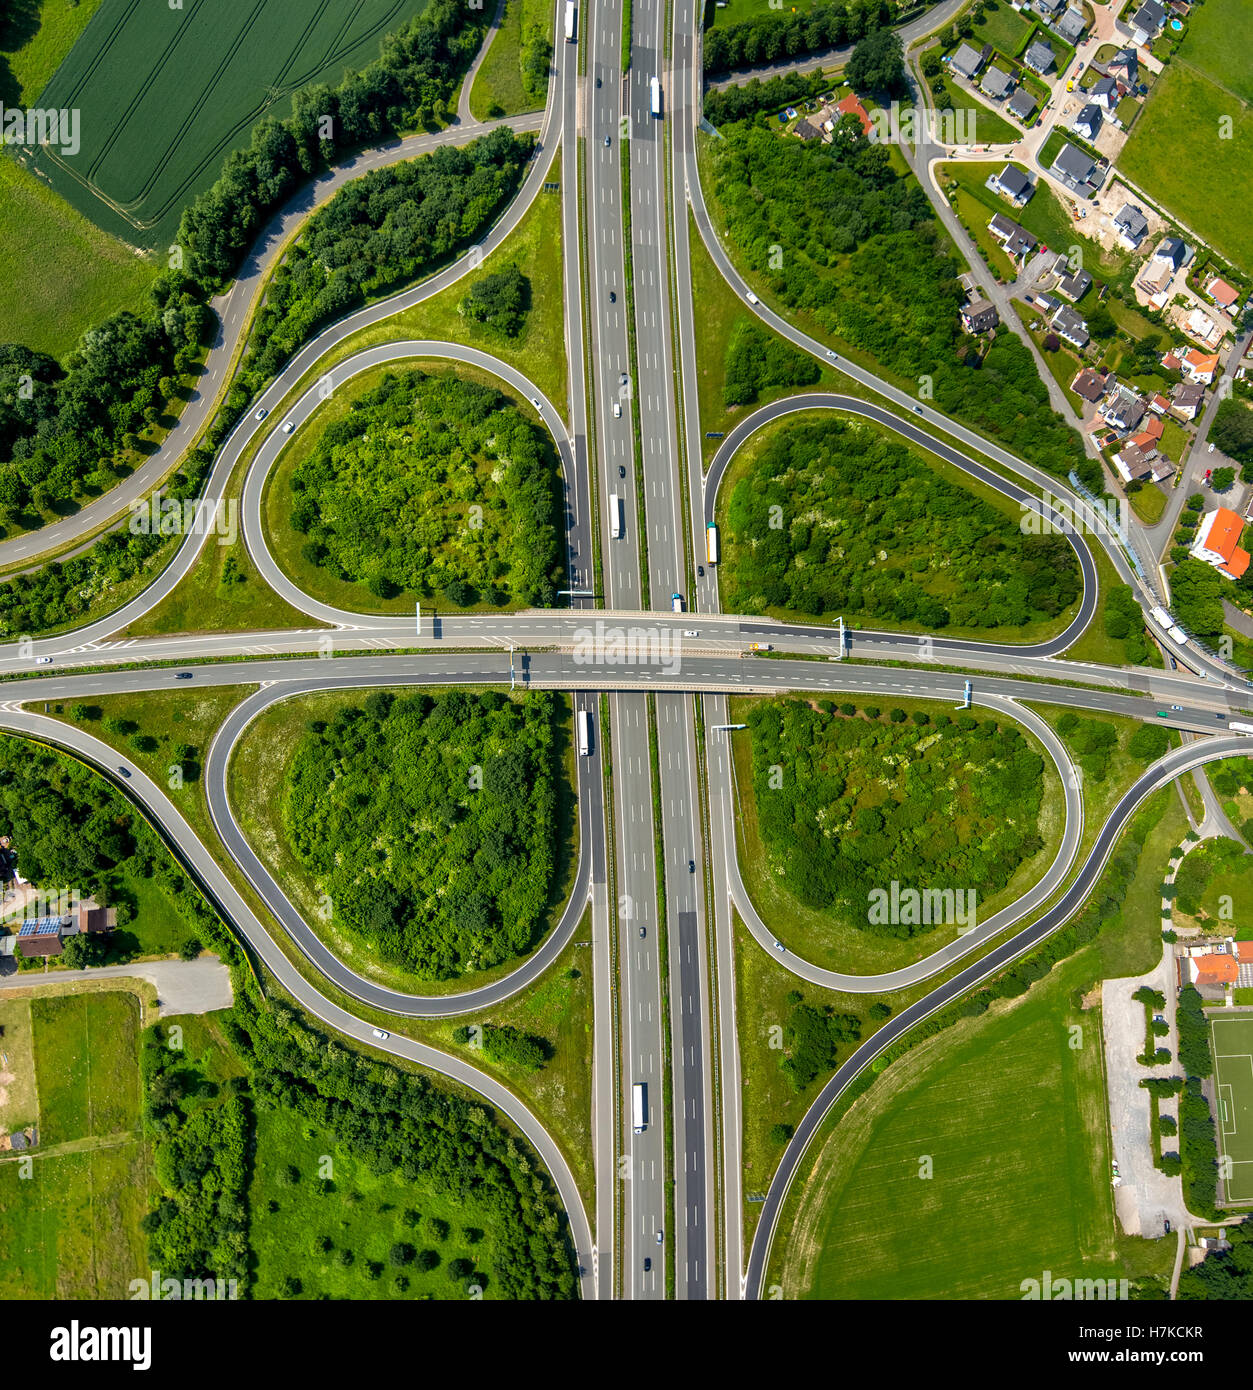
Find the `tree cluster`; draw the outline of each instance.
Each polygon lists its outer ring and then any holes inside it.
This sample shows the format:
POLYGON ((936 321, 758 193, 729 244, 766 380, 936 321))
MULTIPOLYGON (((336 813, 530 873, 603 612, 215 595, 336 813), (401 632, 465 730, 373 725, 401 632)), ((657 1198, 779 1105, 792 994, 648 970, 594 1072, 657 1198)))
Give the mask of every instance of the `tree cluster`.
POLYGON ((469 320, 492 328, 505 337, 515 337, 522 331, 531 305, 531 282, 514 263, 499 272, 489 275, 472 282, 467 293, 460 302, 459 310, 469 320))
POLYGON ((815 617, 842 613, 856 621, 914 623, 933 630, 955 625, 971 628, 1015 626, 1055 617, 1079 597, 1080 579, 1075 554, 1063 536, 1027 536, 990 503, 935 474, 905 446, 863 425, 832 418, 779 428, 761 448, 749 474, 735 486, 727 511, 726 602, 735 612, 759 612, 776 607, 815 617))
POLYGON ((933 725, 888 721, 834 716, 798 698, 761 701, 750 710, 754 789, 760 833, 772 874, 807 907, 835 911, 871 934, 906 938, 931 931, 936 923, 871 921, 870 894, 896 880, 902 888, 975 890, 981 900, 1005 886, 1023 861, 1042 847, 1037 825, 1043 786, 1043 761, 1017 730, 974 715, 939 716, 933 725))
POLYGON ((519 704, 493 692, 473 696, 457 691, 436 695, 417 694, 394 700, 381 691, 370 695, 362 708, 345 705, 325 727, 306 731, 290 760, 283 793, 283 820, 293 851, 333 904, 334 923, 381 958, 427 979, 447 979, 514 959, 530 950, 544 932, 556 873, 554 835, 560 768, 554 745, 555 697, 538 692, 519 704))
POLYGON ((785 1052, 779 1063, 794 1090, 801 1093, 816 1077, 835 1069, 839 1044, 858 1042, 861 1035, 861 1024, 856 1014, 836 1013, 830 1005, 820 1008, 798 1001, 793 1007, 784 1026, 785 1052))
POLYGON ((405 592, 422 598, 441 594, 458 607, 478 601, 551 606, 560 572, 561 534, 558 523, 557 464, 549 436, 490 386, 448 375, 427 375, 417 370, 398 375, 388 374, 377 388, 359 399, 345 417, 326 426, 313 451, 291 474, 291 526, 306 537, 304 559, 385 599, 405 592))
POLYGON ((813 384, 819 380, 820 372, 817 361, 747 319, 740 319, 733 330, 726 349, 723 400, 728 407, 755 403, 760 393, 777 387, 788 388, 813 384))
POLYGON ((963 296, 952 251, 919 184, 892 169, 887 147, 866 141, 855 121, 843 121, 832 145, 781 138, 762 124, 733 124, 714 145, 713 200, 744 263, 760 273, 779 300, 827 332, 870 354, 888 371, 930 388, 936 407, 967 421, 1056 477, 1073 469, 1095 489, 1101 486, 1099 466, 1085 455, 1079 435, 1050 407, 1046 388, 1025 345, 1012 334, 1000 333, 983 356, 973 350, 961 331, 958 312, 963 296))
POLYGON ((703 42, 705 73, 713 73, 773 63, 802 54, 821 50, 856 41, 877 28, 891 23, 891 8, 885 0, 820 0, 807 13, 769 11, 741 23, 710 28, 705 31, 703 42))

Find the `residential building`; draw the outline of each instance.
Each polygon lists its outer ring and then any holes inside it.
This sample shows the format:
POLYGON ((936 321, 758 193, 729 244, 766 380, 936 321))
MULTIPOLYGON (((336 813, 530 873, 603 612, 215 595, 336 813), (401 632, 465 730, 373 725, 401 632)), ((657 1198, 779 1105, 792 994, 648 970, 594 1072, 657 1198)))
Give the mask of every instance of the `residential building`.
POLYGON ((1229 312, 1233 309, 1239 298, 1239 292, 1219 277, 1213 277, 1205 287, 1206 294, 1221 308, 1229 312))
POLYGON ((1054 27, 1063 40, 1072 45, 1076 44, 1087 28, 1087 23, 1082 11, 1071 6, 1066 9, 1054 22, 1054 27))
POLYGON ((1181 365, 1188 381, 1205 385, 1211 384, 1215 373, 1219 368, 1219 354, 1203 354, 1195 349, 1189 349, 1184 355, 1181 365))
POLYGON ((1138 84, 1138 56, 1134 48, 1123 48, 1117 52, 1105 64, 1106 75, 1124 83, 1129 90, 1138 84))
POLYGON ((950 69, 968 80, 972 79, 981 69, 984 61, 981 53, 966 43, 961 43, 949 60, 950 69))
POLYGON ((1088 156, 1071 144, 1065 143, 1056 158, 1050 172, 1069 188, 1075 191, 1082 191, 1086 194, 1089 180, 1097 167, 1088 156))
POLYGON ((1186 320, 1185 331, 1193 338, 1207 346, 1216 346, 1223 338, 1223 329, 1200 309, 1194 309, 1186 320))
POLYGON ((1055 65, 1055 55, 1050 45, 1046 42, 1037 40, 1029 46, 1023 58, 1024 65, 1041 75, 1046 75, 1055 65))
POLYGON ((989 229, 996 238, 1001 241, 1006 252, 1013 260, 1033 250, 1038 243, 1036 238, 1012 220, 998 213, 988 223, 989 229))
POLYGON ((1067 4, 1067 0, 1034 0, 1034 8, 1046 19, 1054 19, 1061 13, 1067 4))
POLYGON ((1159 393, 1155 393, 1148 402, 1148 409, 1153 412, 1159 415, 1163 415, 1171 409, 1171 402, 1169 398, 1159 393))
POLYGON ((1107 113, 1112 113, 1116 108, 1121 98, 1117 82, 1112 78, 1107 76, 1099 78, 1097 82, 1093 84, 1088 93, 1089 99, 1107 113))
POLYGON ((1238 579, 1248 567, 1250 556, 1248 552, 1240 548, 1239 543, 1244 524, 1242 518, 1235 512, 1227 508, 1220 507, 1204 515, 1190 550, 1193 557, 1212 565, 1228 578, 1238 579))
POLYGON ((999 315, 995 306, 988 300, 981 298, 975 298, 961 312, 962 321, 966 332, 974 334, 984 333, 996 327, 999 322, 999 315))
POLYGON ((1025 124, 1030 120, 1038 104, 1036 99, 1026 87, 1020 87, 1010 99, 1007 105, 1008 111, 1017 119, 1025 124))
POLYGON ((1204 387, 1198 383, 1182 382, 1172 388, 1170 409, 1177 417, 1193 421, 1199 413, 1204 401, 1204 387))
POLYGON ((1057 296, 1041 291, 1037 291, 1028 297, 1028 302, 1033 304, 1040 309, 1045 316, 1051 316, 1056 310, 1062 306, 1062 302, 1057 296))
POLYGON ((1168 260, 1173 267, 1177 269, 1191 262, 1194 253, 1180 237, 1168 236, 1163 239, 1154 254, 1155 258, 1168 260))
POLYGON ((1125 202, 1113 220, 1113 225, 1121 244, 1128 249, 1135 250, 1148 232, 1148 221, 1142 210, 1135 205, 1125 202))
POLYGON ((1136 442, 1128 441, 1112 457, 1112 462, 1117 472, 1124 482, 1151 480, 1154 472, 1153 461, 1156 450, 1152 449, 1146 452, 1136 442))
POLYGON ((1013 89, 1014 81, 1011 75, 999 68, 992 66, 985 73, 980 84, 981 90, 990 98, 998 101, 1004 99, 1013 89))
POLYGON ((802 118, 793 129, 793 134, 805 142, 822 139, 822 130, 810 123, 809 119, 802 118))
POLYGON ((1099 402, 1106 392, 1107 375, 1094 368, 1085 368, 1078 373, 1071 384, 1070 389, 1082 398, 1092 404, 1099 402))
POLYGON ((1012 164, 1007 164, 1002 171, 990 175, 986 182, 987 187, 1007 198, 1016 206, 1022 206, 1030 199, 1036 188, 1026 173, 1012 164))
POLYGON ((1134 388, 1124 383, 1119 383, 1110 375, 1110 393, 1102 408, 1102 414, 1106 423, 1116 430, 1127 433, 1137 429, 1147 410, 1144 399, 1134 388))
POLYGON ((1056 310, 1050 322, 1052 330, 1075 347, 1081 349, 1087 345, 1089 337, 1086 321, 1070 306, 1062 306, 1056 310))
POLYGON ((59 956, 62 951, 62 929, 65 919, 58 917, 44 917, 21 921, 17 934, 17 953, 26 958, 59 956))
POLYGON ((1092 283, 1092 276, 1083 268, 1071 274, 1065 274, 1059 280, 1056 288, 1061 295, 1072 303, 1077 303, 1087 293, 1092 283))
POLYGON ((1166 20, 1166 9, 1156 0, 1144 0, 1143 4, 1130 16, 1127 27, 1137 45, 1145 46, 1161 32, 1166 20))
POLYGON ((1089 103, 1082 107, 1072 124, 1072 130, 1077 134, 1090 142, 1096 138, 1102 123, 1102 114, 1100 109, 1095 103, 1089 103))

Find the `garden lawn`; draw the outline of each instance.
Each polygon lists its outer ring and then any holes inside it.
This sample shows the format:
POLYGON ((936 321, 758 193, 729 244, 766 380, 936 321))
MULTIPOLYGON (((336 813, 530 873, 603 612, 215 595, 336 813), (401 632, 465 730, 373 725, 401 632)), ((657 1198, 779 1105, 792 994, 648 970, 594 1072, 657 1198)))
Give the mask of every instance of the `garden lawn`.
POLYGON ((139 1111, 138 1035, 139 999, 126 991, 36 997, 30 1001, 40 1105, 40 1145, 47 1146, 89 1137, 102 1137, 137 1130, 139 1111))
POLYGON ((1213 246, 1220 254, 1247 273, 1253 273, 1253 224, 1247 215, 1247 170, 1253 166, 1253 112, 1197 70, 1175 62, 1155 84, 1120 158, 1119 169, 1213 246), (1232 121, 1232 138, 1220 138, 1220 122, 1229 117, 1232 121))

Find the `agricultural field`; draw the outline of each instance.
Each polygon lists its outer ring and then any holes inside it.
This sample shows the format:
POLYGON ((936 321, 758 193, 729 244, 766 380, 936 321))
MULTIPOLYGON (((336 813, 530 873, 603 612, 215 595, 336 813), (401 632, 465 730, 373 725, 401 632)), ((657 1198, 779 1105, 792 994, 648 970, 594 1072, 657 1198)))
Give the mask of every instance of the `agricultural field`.
POLYGON ((1253 46, 1246 41, 1233 42, 1233 35, 1241 33, 1248 22, 1247 0, 1205 0, 1205 4, 1193 8, 1188 21, 1188 30, 1183 47, 1175 61, 1201 70, 1213 81, 1226 88, 1246 103, 1253 103, 1253 46))
POLYGON ((90 1137, 102 1138, 136 1130, 139 1115, 138 1052, 139 1000, 127 991, 37 997, 30 1002, 40 1109, 40 1148, 90 1137))
POLYGON ((1253 272, 1253 228, 1246 210, 1246 172, 1253 164, 1253 110, 1186 62, 1191 45, 1185 42, 1180 59, 1171 65, 1154 86, 1120 158, 1118 168, 1246 274, 1253 272), (1229 138, 1223 133, 1227 119, 1232 123, 1229 138))
POLYGON ((1215 1083, 1219 1152, 1232 1160, 1232 1173, 1225 1186, 1227 1201, 1237 1203, 1253 1201, 1253 1013, 1239 1016, 1214 1017, 1211 1021, 1212 1045, 1216 1072, 1215 1083))
POLYGON ((16 993, 8 998, 0 999, 0 1133, 8 1134, 38 1123, 38 1110, 29 995, 16 993))
POLYGON ((349 10, 323 0, 312 6, 294 6, 281 0, 263 0, 256 4, 166 6, 103 4, 43 92, 43 105, 81 111, 81 149, 71 156, 49 146, 32 161, 61 195, 104 230, 133 245, 155 250, 172 240, 183 207, 213 182, 228 151, 247 144, 253 127, 267 112, 287 116, 292 92, 316 82, 336 83, 346 70, 359 68, 378 56, 381 38, 424 9, 426 0, 363 0, 349 10))

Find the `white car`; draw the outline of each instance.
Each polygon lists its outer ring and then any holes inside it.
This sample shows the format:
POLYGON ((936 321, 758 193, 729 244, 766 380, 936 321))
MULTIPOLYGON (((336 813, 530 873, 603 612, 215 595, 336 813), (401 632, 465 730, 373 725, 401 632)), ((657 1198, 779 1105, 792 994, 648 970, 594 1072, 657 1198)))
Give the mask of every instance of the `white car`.
POLYGON ((621 404, 618 402, 614 402, 613 411, 614 418, 620 418, 622 413, 621 404))
POLYGON ((374 1037, 380 1040, 386 1040, 390 1038, 390 1033, 386 1031, 375 1028, 372 1031, 374 1037))
POLYGON ((531 404, 535 407, 537 411, 541 409, 540 399, 536 398, 531 398, 531 404))
POLYGON ((786 950, 780 941, 776 940, 773 943, 774 949, 778 952, 782 953, 786 950))
POLYGON ((755 305, 759 303, 758 297, 753 292, 749 291, 747 297, 749 303, 755 305))
POLYGON ((699 637, 699 630, 683 630, 683 637, 699 637))
POLYGON ((1212 453, 1215 448, 1215 443, 1209 443, 1207 451, 1212 453))
POLYGON ((36 659, 36 664, 43 665, 52 663, 53 658, 49 656, 41 656, 36 659))
POLYGON ((255 411, 254 419, 258 421, 264 420, 268 414, 268 409, 263 407, 255 411))
POLYGON ((294 429, 294 422, 290 421, 285 422, 283 426, 283 434, 290 434, 294 429))

